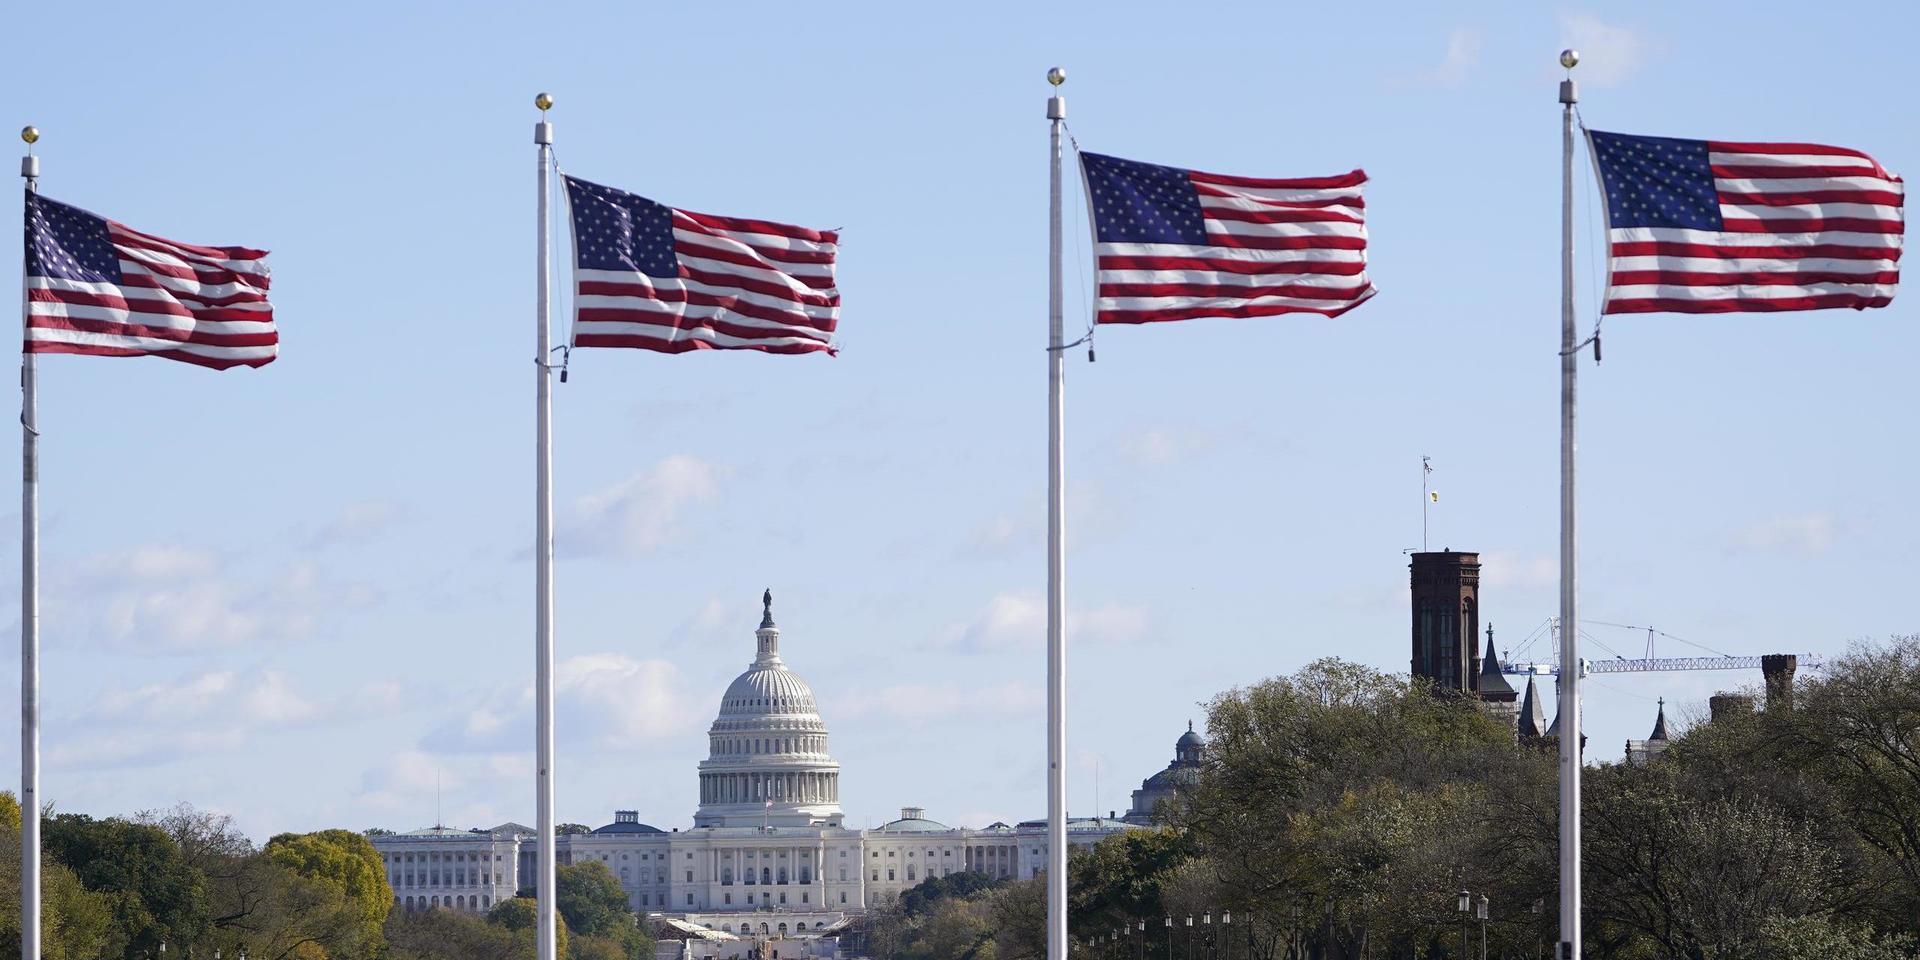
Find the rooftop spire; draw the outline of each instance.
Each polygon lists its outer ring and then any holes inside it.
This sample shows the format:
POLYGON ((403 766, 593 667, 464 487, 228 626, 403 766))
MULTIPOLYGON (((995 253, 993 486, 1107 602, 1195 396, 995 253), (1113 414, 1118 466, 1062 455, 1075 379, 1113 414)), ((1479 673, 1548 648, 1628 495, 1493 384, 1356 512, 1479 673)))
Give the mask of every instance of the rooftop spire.
POLYGON ((1658 702, 1658 712, 1655 726, 1648 741, 1669 741, 1666 719, 1664 713, 1664 698, 1660 698, 1658 702))
POLYGON ((1546 734, 1546 721, 1540 701, 1534 676, 1530 674, 1528 680, 1518 721, 1518 735, 1521 740, 1537 739, 1546 734))
POLYGON ((1474 691, 1484 699, 1510 703, 1515 693, 1510 683, 1505 680, 1496 652, 1493 637, 1493 628, 1490 622, 1486 630, 1487 638, 1487 645, 1481 671, 1474 684, 1474 691))

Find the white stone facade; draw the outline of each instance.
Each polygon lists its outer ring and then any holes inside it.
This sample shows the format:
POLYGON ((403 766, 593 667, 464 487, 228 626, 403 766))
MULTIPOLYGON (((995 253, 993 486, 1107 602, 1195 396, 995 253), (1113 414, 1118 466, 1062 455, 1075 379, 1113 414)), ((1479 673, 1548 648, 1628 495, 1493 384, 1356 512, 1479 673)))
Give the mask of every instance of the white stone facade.
POLYGON ((518 886, 520 836, 512 834, 431 828, 410 833, 372 838, 382 858, 397 907, 413 910, 441 907, 467 912, 484 913, 501 900, 515 896, 518 886))
MULTIPOLYGON (((561 863, 600 860, 617 878, 636 912, 682 919, 710 929, 759 937, 818 935, 930 878, 971 870, 1003 878, 1033 878, 1046 864, 1047 831, 1044 821, 961 829, 929 820, 919 808, 904 808, 900 819, 870 831, 844 828, 839 793, 839 766, 828 751, 828 732, 809 686, 783 663, 769 598, 756 638, 756 659, 727 689, 709 734, 710 757, 698 765, 700 803, 691 829, 666 831, 641 823, 635 811, 616 811, 614 822, 591 833, 561 837, 557 858, 561 863)), ((507 843, 503 863, 516 864, 532 855, 536 835, 505 829, 471 836, 475 849, 507 843)), ((1134 825, 1099 817, 1069 822, 1069 844, 1083 846, 1134 825)), ((449 904, 438 888, 411 902, 397 883, 396 904, 414 909, 449 904)), ((415 834, 374 839, 389 864, 415 834)), ((483 905, 513 894, 513 886, 477 892, 483 905)), ((472 909, 474 892, 454 892, 454 909, 472 909)))

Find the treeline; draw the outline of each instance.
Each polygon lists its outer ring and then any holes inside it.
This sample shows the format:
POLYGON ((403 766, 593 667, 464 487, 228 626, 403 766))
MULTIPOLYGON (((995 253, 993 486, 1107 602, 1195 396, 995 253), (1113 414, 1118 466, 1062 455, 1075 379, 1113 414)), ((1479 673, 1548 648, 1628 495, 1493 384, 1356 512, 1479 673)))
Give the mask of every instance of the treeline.
MULTIPOLYGON (((514 960, 534 956, 536 907, 528 896, 503 901, 484 917, 441 909, 411 913, 395 910, 383 862, 365 835, 345 830, 278 835, 259 847, 234 827, 232 818, 183 806, 124 818, 96 819, 75 813, 42 818, 42 932, 44 960, 152 960, 223 957, 231 960, 514 960)), ((560 868, 556 892, 562 955, 573 960, 652 960, 652 942, 606 865, 594 862, 560 868)), ((14 795, 0 792, 0 960, 19 959, 21 809, 14 795)))
MULTIPOLYGON (((1209 706, 1209 742, 1198 784, 1164 812, 1172 828, 1116 835, 1069 861, 1073 952, 1082 960, 1438 960, 1480 956, 1483 924, 1457 910, 1461 890, 1489 900, 1484 933, 1488 958, 1551 958, 1558 935, 1557 743, 1522 744, 1471 700, 1434 696, 1424 685, 1340 660, 1323 660, 1295 674, 1220 694, 1209 706)), ((1587 957, 1606 960, 1913 960, 1920 952, 1920 637, 1857 647, 1765 709, 1695 724, 1648 764, 1604 763, 1586 768, 1582 813, 1587 957)), ((870 954, 885 960, 1037 960, 1044 957, 1044 889, 1029 881, 906 901, 874 914, 870 954)))

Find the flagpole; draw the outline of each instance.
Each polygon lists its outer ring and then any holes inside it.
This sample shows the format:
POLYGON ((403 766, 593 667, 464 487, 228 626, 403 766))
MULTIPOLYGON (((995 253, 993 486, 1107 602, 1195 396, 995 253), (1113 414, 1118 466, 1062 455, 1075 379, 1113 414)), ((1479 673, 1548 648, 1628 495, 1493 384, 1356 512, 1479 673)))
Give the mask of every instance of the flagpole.
POLYGON ((1048 99, 1046 114, 1050 122, 1049 394, 1048 565, 1048 833, 1047 884, 1047 960, 1067 960, 1067 846, 1065 800, 1065 727, 1064 444, 1063 440, 1064 376, 1062 255, 1062 137, 1066 103, 1057 91, 1067 76, 1061 67, 1050 68, 1046 77, 1056 92, 1048 99))
MULTIPOLYGON (((39 646, 38 571, 39 496, 36 355, 24 349, 27 319, 26 262, 23 256, 23 346, 21 363, 22 487, 21 700, 21 957, 38 959, 41 955, 41 856, 39 778, 39 646)), ((28 149, 20 164, 27 193, 36 193, 40 159, 31 152, 40 135, 36 127, 26 126, 20 134, 28 149)))
POLYGON ((534 141, 538 146, 537 190, 538 238, 536 322, 537 326, 536 586, 537 829, 539 835, 536 860, 537 960, 557 960, 556 917, 556 844, 554 811, 553 582, 551 411, 552 369, 550 363, 550 210, 553 126, 545 117, 554 100, 543 91, 534 100, 542 115, 534 130, 534 141))
POLYGON ((1581 765, 1578 635, 1576 612, 1576 541, 1575 500, 1577 355, 1574 306, 1574 231, 1573 214, 1576 84, 1569 72, 1578 62, 1578 53, 1570 49, 1562 52, 1560 61, 1570 74, 1559 86, 1559 100, 1563 107, 1563 132, 1561 285, 1562 289, 1560 557, 1560 702, 1558 707, 1560 780, 1559 811, 1560 878, 1560 955, 1563 960, 1573 960, 1581 955, 1580 783, 1581 765))

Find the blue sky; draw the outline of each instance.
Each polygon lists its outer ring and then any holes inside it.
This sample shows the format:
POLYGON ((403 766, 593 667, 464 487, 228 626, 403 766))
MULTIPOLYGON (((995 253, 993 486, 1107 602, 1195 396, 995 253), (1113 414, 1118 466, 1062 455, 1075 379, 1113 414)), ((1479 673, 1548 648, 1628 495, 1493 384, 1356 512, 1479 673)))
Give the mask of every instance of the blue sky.
MULTIPOLYGON (((1042 815, 1047 66, 1066 65, 1071 128, 1088 150, 1250 176, 1305 176, 1367 168, 1375 301, 1338 320, 1211 321, 1100 332, 1098 363, 1069 365, 1072 811, 1119 809, 1211 694, 1335 654, 1395 670, 1407 665, 1404 549, 1420 542, 1419 457, 1436 465, 1432 545, 1484 553, 1483 609, 1513 649, 1554 612, 1557 521, 1558 50, 1579 45, 1585 116, 1597 127, 1649 134, 1822 141, 1867 149, 1897 173, 1920 169, 1920 140, 1885 95, 1916 88, 1913 10, 1785 20, 1653 3, 1217 7, 1204 13, 1115 4, 541 6, 338 4, 174 10, 145 5, 85 18, 55 3, 19 10, 20 36, 89 41, 18 43, 3 69, 7 117, 42 127, 45 193, 178 240, 270 247, 284 352, 268 369, 217 374, 179 364, 56 357, 43 362, 45 797, 67 811, 126 812, 184 801, 233 813, 257 838, 282 830, 531 820, 532 94, 553 91, 560 163, 569 172, 694 209, 843 228, 841 357, 580 352, 556 402, 561 816, 598 825, 620 806, 664 827, 689 824, 704 733, 725 684, 750 658, 760 589, 773 588, 788 661, 813 684, 832 732, 850 824, 879 824, 910 804, 955 824, 1042 815)), ((1824 651, 1913 629, 1912 358, 1920 348, 1911 293, 1879 312, 1612 319, 1604 366, 1582 365, 1582 610, 1590 620, 1647 625, 1722 652, 1824 651)), ((1602 677, 1588 688, 1592 758, 1646 733, 1661 695, 1684 717, 1712 691, 1760 679, 1730 672, 1602 677)), ((1069 246, 1070 315, 1085 317, 1086 247, 1069 246)), ((1592 625, 1593 639, 1631 656, 1645 634, 1592 625)), ((1601 263, 1580 255, 1584 328, 1601 263)), ((1593 193, 1582 179, 1580 235, 1595 237, 1593 193)))

